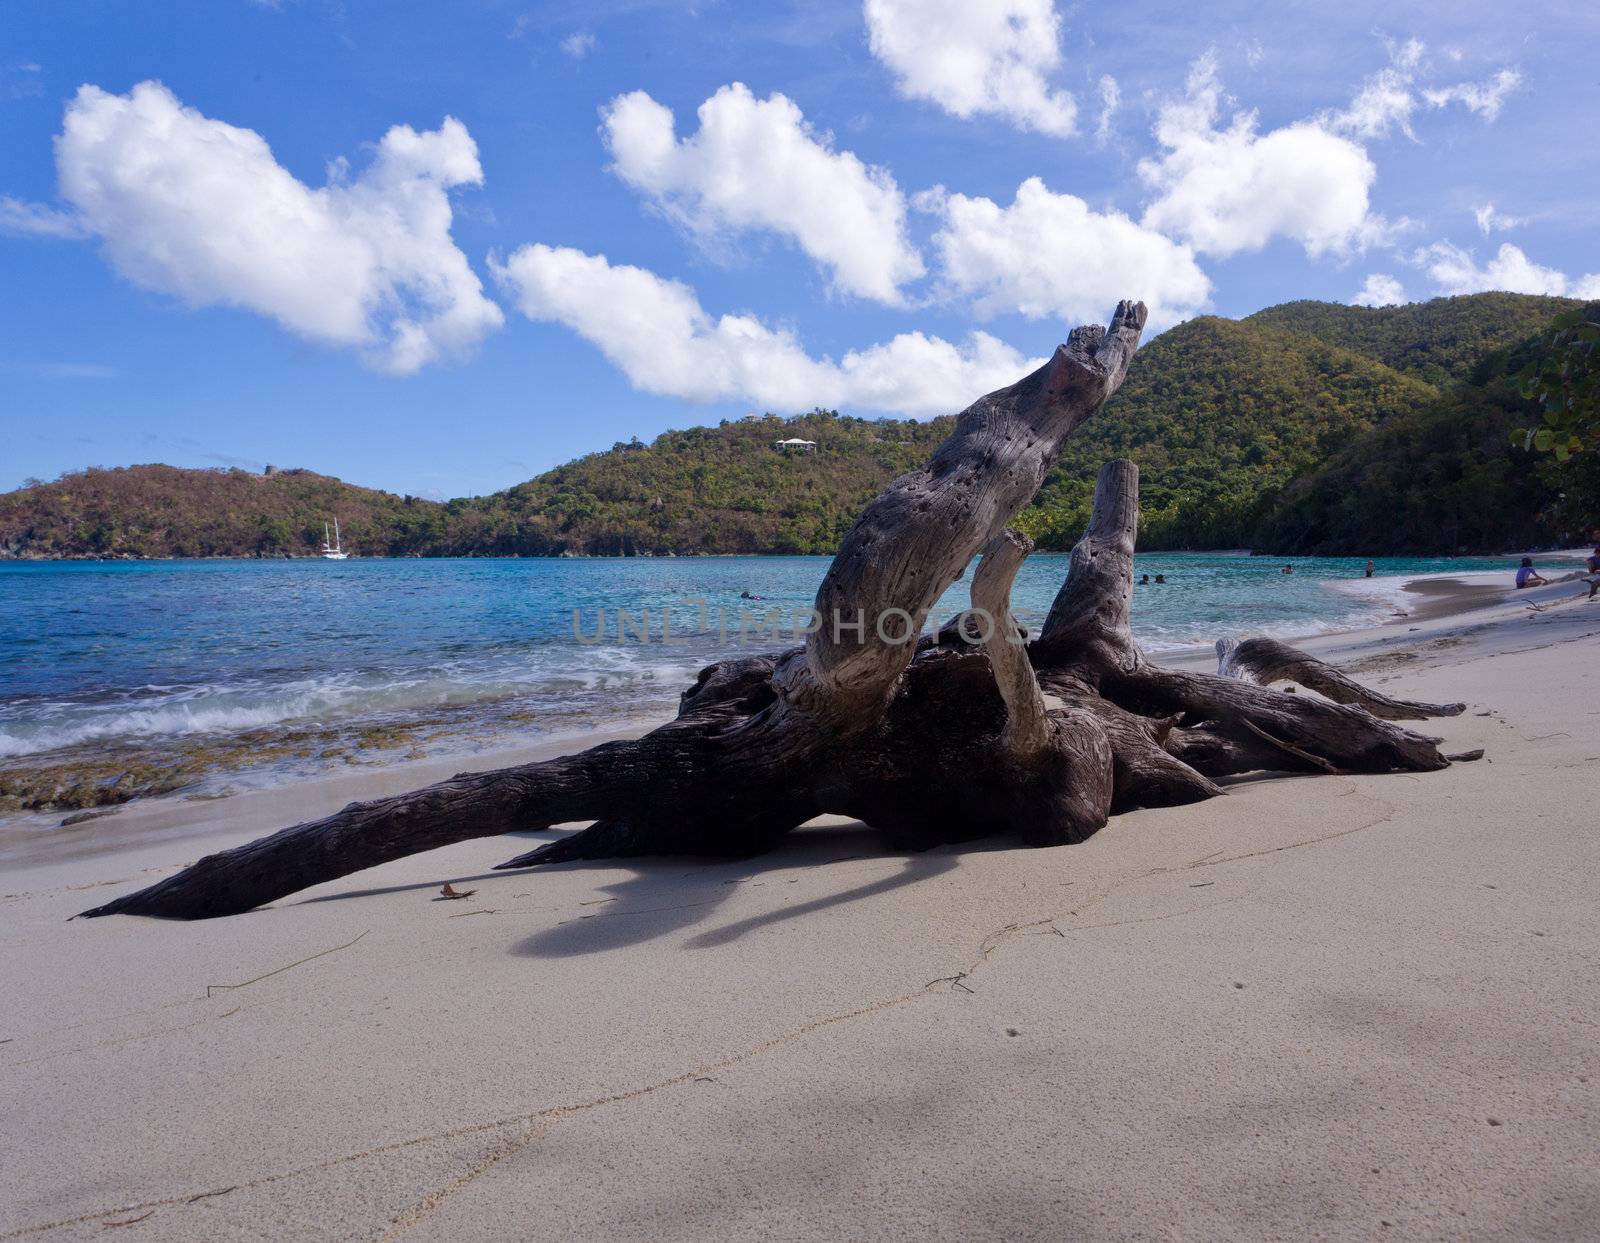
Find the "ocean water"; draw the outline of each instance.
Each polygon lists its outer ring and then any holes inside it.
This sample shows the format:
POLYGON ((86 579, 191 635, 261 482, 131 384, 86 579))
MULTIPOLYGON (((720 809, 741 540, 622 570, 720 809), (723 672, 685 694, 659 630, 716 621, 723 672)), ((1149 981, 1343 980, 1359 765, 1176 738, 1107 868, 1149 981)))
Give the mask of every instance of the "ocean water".
MULTIPOLYGON (((511 733, 575 734, 625 720, 665 717, 698 668, 721 655, 780 647, 810 606, 828 558, 735 558, 114 562, 0 562, 0 763, 107 747, 157 747, 191 738, 264 737, 262 730, 427 725, 427 751, 483 747, 511 733), (784 637, 761 632, 761 616, 777 609, 784 637), (620 610, 630 615, 625 641, 617 640, 620 610), (641 617, 648 612, 650 639, 640 640, 641 617)), ((1248 633, 1307 634, 1371 623, 1393 612, 1396 583, 1414 574, 1510 568, 1509 559, 1381 559, 1375 581, 1361 579, 1362 559, 1301 558, 1292 577, 1280 574, 1278 561, 1239 555, 1153 554, 1138 558, 1138 573, 1165 574, 1168 585, 1136 588, 1133 618, 1137 637, 1152 652, 1248 633)), ((1022 620, 1041 620, 1067 568, 1065 555, 1037 555, 1026 562, 1013 601, 1022 620)), ((934 615, 941 620, 965 606, 966 583, 958 582, 934 615)))

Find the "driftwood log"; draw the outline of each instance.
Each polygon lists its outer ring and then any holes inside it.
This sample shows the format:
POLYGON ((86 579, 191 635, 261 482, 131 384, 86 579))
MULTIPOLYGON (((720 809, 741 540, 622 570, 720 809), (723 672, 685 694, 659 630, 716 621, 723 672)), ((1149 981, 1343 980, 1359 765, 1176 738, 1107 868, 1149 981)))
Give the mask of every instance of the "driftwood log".
POLYGON ((1221 644, 1219 675, 1161 669, 1144 658, 1129 630, 1139 477, 1131 461, 1108 462, 1099 475, 1090 522, 1040 634, 1027 644, 1008 609, 1011 584, 1032 544, 1006 525, 1034 497, 1062 442, 1120 386, 1146 321, 1143 303, 1121 303, 1109 328, 1079 327, 1043 368, 971 405, 927 465, 895 480, 868 506, 843 541, 816 597, 820 624, 801 648, 714 663, 683 693, 678 718, 646 735, 541 763, 466 775, 405 795, 350 805, 333 815, 215 855, 149 887, 88 911, 190 919, 236 914, 342 875, 462 840, 591 820, 591 824, 500 865, 509 868, 638 855, 747 856, 770 849, 791 829, 824 812, 860 818, 906 849, 1008 833, 1035 847, 1083 841, 1119 810, 1188 803, 1222 794, 1216 781, 1241 772, 1423 772, 1448 766, 1437 741, 1392 722, 1460 712, 1462 706, 1402 703, 1366 690, 1323 662, 1267 639, 1221 644), (981 551, 966 614, 920 639, 929 611, 981 551), (1287 678, 1318 694, 1285 693, 1265 684, 1287 678))

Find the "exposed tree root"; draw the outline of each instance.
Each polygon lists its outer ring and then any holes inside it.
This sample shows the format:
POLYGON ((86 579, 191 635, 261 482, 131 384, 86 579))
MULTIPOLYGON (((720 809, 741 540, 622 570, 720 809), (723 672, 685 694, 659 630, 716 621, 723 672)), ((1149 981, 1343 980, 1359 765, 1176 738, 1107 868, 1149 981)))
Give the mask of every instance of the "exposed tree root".
POLYGON ((1039 638, 1027 645, 1009 610, 1010 586, 1032 544, 1005 526, 1034 496, 1062 441, 1119 387, 1145 321, 1143 304, 1122 303, 1109 329, 1079 328, 1041 370, 969 407, 927 466, 897 479, 870 504, 844 541, 817 595, 820 626, 803 648, 718 662, 683 693, 678 718, 645 736, 549 761, 456 778, 414 793, 349 806, 334 815, 207 858, 154 885, 84 913, 200 918, 238 913, 357 870, 462 840, 581 821, 594 823, 501 864, 507 868, 650 854, 745 856, 770 849, 791 829, 821 813, 862 818, 900 847, 919 848, 1004 833, 1036 846, 1082 841, 1120 810, 1189 803, 1221 794, 1218 778, 1256 770, 1335 772, 1431 771, 1448 765, 1432 740, 1391 721, 1457 713, 1462 706, 1404 703, 1367 690, 1318 660, 1267 639, 1222 646, 1224 677, 1163 669, 1146 661, 1129 632, 1139 475, 1132 462, 1112 461, 1100 471, 1091 520, 1039 638), (981 550, 966 615, 915 642, 932 607, 981 550), (1326 696, 1287 694, 1264 684, 1286 677, 1326 696))
POLYGON ((1465 703, 1437 704, 1396 700, 1357 683, 1336 668, 1271 638, 1257 637, 1238 642, 1230 639, 1218 640, 1219 673, 1265 685, 1281 681, 1296 682, 1338 703, 1359 705, 1375 716, 1389 720, 1419 720, 1431 717, 1459 715, 1465 708, 1465 703))

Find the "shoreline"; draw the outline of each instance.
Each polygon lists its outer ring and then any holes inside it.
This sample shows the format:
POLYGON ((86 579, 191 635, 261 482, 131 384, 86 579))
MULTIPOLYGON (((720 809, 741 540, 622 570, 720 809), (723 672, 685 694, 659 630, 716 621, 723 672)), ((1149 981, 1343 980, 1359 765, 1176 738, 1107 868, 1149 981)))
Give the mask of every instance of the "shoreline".
POLYGON ((199 806, 181 834, 129 838, 116 849, 8 868, 0 949, 7 995, 26 999, 0 1030, 1 1136, 12 1154, 0 1235, 72 1241, 139 1218, 148 1237, 199 1241, 270 1233, 317 1239, 500 1237, 513 1220, 531 1237, 645 1240, 729 1237, 1128 1238, 1472 1237, 1494 1241, 1586 1238, 1600 1182, 1592 1157, 1600 1084, 1591 1016, 1600 1008, 1600 917, 1591 890, 1600 852, 1590 813, 1600 611, 1565 583, 1461 614, 1317 637, 1304 644, 1391 694, 1470 706, 1424 727, 1487 758, 1434 773, 1239 780, 1224 799, 1121 815, 1082 845, 1030 850, 995 841, 901 856, 857 823, 826 817, 753 860, 640 859, 502 873, 489 870, 549 832, 462 843, 321 885, 245 916, 194 923, 68 917, 211 851, 334 807, 347 790, 292 791, 199 806), (476 892, 462 903, 434 900, 443 881, 476 892))
MULTIPOLYGON (((706 559, 771 558, 796 559, 803 558, 832 559, 837 550, 811 553, 773 552, 705 552, 692 550, 680 552, 496 554, 489 553, 370 555, 348 552, 341 561, 605 560, 610 561, 694 558, 706 559)), ((0 552, 0 564, 194 564, 220 562, 266 562, 327 560, 319 553, 247 554, 192 557, 150 557, 128 554, 114 557, 88 556, 35 557, 0 552)), ((1260 552, 1247 548, 1195 549, 1139 549, 1136 556, 1221 556, 1283 561, 1308 560, 1365 560, 1368 554, 1354 553, 1343 554, 1260 552)), ((1584 558, 1593 550, 1588 546, 1518 552, 1479 552, 1452 554, 1420 553, 1385 553, 1383 559, 1413 560, 1417 559, 1476 560, 1532 556, 1536 558, 1584 558)), ((1070 557, 1071 548, 1034 550, 1030 557, 1070 557)))
MULTIPOLYGON (((86 814, 72 809, 14 813, 0 822, 0 865, 21 867, 86 858, 186 837, 189 830, 200 832, 223 813, 230 822, 260 826, 261 831, 326 815, 347 803, 407 792, 453 775, 549 759, 618 738, 635 737, 670 720, 670 715, 610 720, 601 729, 524 735, 509 731, 474 749, 443 751, 418 758, 371 758, 353 770, 334 766, 304 774, 282 774, 239 790, 225 784, 223 794, 192 786, 92 808, 86 814)), ((1440 574, 1405 578, 1398 593, 1425 597, 1413 610, 1356 627, 1275 636, 1328 659, 1383 638, 1395 626, 1444 621, 1510 603, 1512 590, 1458 575, 1440 574)), ((1162 664, 1214 672, 1215 653, 1210 642, 1155 650, 1162 664)), ((1373 601, 1389 599, 1392 580, 1356 580, 1334 586, 1344 594, 1373 601), (1375 595, 1361 589, 1364 583, 1385 582, 1375 595)), ((219 770, 205 780, 225 780, 231 772, 249 774, 253 769, 219 770)), ((1553 592, 1563 584, 1535 591, 1553 592)))

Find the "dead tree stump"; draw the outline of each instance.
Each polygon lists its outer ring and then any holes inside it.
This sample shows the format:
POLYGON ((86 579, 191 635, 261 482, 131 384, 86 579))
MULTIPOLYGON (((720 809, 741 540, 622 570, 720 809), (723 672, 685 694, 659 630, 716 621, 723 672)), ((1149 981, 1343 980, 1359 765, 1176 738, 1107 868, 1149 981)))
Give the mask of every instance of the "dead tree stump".
POLYGON ((683 694, 678 718, 642 737, 539 763, 457 777, 417 792, 348 806, 333 815, 203 859, 178 874, 89 911, 190 919, 236 914, 339 876, 458 841, 587 820, 593 824, 500 865, 509 868, 648 854, 747 856, 771 849, 792 828, 824 812, 859 817, 905 849, 1007 833, 1034 847, 1083 841, 1119 810, 1187 803, 1221 794, 1215 779, 1244 772, 1421 772, 1448 766, 1436 742, 1391 722, 1460 712, 1460 705, 1407 704, 1370 692, 1316 659, 1265 639, 1225 647, 1219 676, 1162 669, 1144 659, 1129 630, 1139 477, 1131 461, 1108 462, 1098 478, 1092 517, 1040 635, 1026 645, 1009 609, 1010 586, 1032 544, 1006 524, 1033 499, 1062 442, 1121 385, 1146 319, 1143 303, 1121 303, 1109 328, 1079 327, 1040 370, 972 404, 926 465, 895 480, 869 505, 845 538, 816 596, 820 626, 801 648, 710 665, 683 694), (917 638, 937 600, 981 551, 967 614, 930 637, 917 638), (1321 694, 1287 694, 1265 684, 1285 677, 1321 694))

